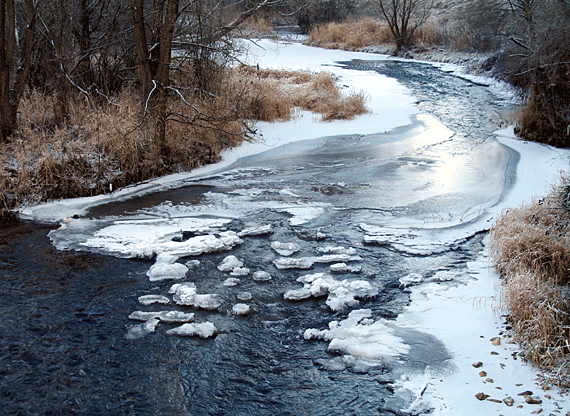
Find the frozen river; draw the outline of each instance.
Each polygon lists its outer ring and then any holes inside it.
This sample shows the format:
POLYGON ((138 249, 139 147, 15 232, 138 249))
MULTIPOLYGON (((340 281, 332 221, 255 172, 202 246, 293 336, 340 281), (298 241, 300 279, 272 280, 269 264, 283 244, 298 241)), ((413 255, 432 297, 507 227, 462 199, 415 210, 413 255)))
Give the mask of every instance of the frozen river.
MULTIPOLYGON (((31 219, 62 222, 43 239, 48 227, 25 224, 3 236, 6 247, 0 260, 3 275, 1 311, 6 324, 2 330, 2 408, 13 414, 305 415, 520 414, 503 403, 479 402, 474 395, 485 389, 498 400, 533 386, 534 371, 513 358, 516 346, 492 346, 488 339, 501 333, 503 320, 492 313, 497 277, 489 271, 485 256, 484 233, 503 208, 542 193, 567 161, 563 151, 516 141, 506 132, 495 134, 513 108, 506 94, 492 82, 459 77, 454 67, 394 60, 379 56, 312 49, 299 45, 260 41, 248 58, 268 66, 331 70, 350 88, 364 88, 370 96, 371 113, 351 122, 318 123, 307 112, 291 123, 259 124, 265 140, 227 153, 225 163, 99 198, 68 201, 27 209, 22 215, 31 219), (488 373, 505 371, 482 380, 470 363, 482 360, 488 373)), ((552 392, 553 400, 542 406, 550 411, 562 408, 568 400, 552 392)))

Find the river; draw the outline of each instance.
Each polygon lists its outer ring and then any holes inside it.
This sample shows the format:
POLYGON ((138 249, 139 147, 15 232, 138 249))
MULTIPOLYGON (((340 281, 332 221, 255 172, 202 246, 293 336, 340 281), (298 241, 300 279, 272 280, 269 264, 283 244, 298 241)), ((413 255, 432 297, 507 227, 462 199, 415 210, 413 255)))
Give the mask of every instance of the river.
POLYGON ((430 64, 406 61, 359 59, 335 63, 339 70, 395 79, 414 103, 405 123, 376 130, 323 135, 271 147, 225 166, 156 190, 95 204, 58 226, 26 222, 0 232, 1 302, 1 407, 4 414, 162 415, 362 415, 427 414, 434 411, 429 402, 417 407, 417 394, 402 388, 402 380, 412 375, 454 373, 458 363, 443 341, 420 328, 397 323, 410 304, 413 286, 424 284, 464 287, 474 278, 467 271, 470 264, 480 258, 489 221, 509 196, 516 182, 520 153, 498 142, 495 132, 514 107, 491 89, 430 64), (165 316, 142 314, 163 311, 181 322, 169 322, 165 316), (187 321, 186 336, 175 333, 187 321))

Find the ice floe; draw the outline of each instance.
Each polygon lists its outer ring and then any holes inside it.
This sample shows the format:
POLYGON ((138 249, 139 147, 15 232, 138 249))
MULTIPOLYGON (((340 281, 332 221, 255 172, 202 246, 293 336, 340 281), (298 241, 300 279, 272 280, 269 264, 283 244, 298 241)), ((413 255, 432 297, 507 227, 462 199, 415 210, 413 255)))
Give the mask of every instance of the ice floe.
POLYGON ((233 305, 232 309, 233 313, 237 314, 238 315, 244 315, 250 313, 250 306, 246 304, 242 303, 238 303, 234 305, 233 305))
POLYGON ((157 257, 155 263, 147 272, 150 281, 158 281, 172 279, 180 279, 184 278, 189 270, 187 266, 176 262, 179 257, 166 253, 160 253, 157 257))
POLYGON ((313 297, 318 297, 327 296, 326 304, 334 311, 339 311, 348 306, 356 306, 360 302, 355 298, 362 298, 374 296, 378 293, 378 289, 372 285, 368 281, 358 280, 351 280, 345 279, 341 281, 323 273, 316 273, 299 277, 297 281, 304 284, 303 288, 297 289, 291 289, 285 292, 284 298, 288 300, 298 301, 313 297))
POLYGON ((168 297, 161 295, 155 295, 149 294, 151 295, 145 295, 138 297, 138 300, 141 305, 147 306, 149 305, 158 303, 159 304, 166 304, 170 303, 170 299, 168 297))
POLYGON ((238 285, 240 283, 240 279, 232 277, 233 278, 227 278, 223 283, 224 286, 230 287, 238 285))
POLYGON ((243 301, 247 301, 252 299, 252 294, 249 292, 239 292, 237 295, 237 299, 243 301))
POLYGON ((147 322, 151 320, 158 319, 161 321, 169 323, 186 322, 192 322, 194 319, 194 313, 187 313, 179 311, 168 311, 152 312, 136 311, 129 314, 129 319, 143 321, 147 322))
POLYGON ((160 321, 158 318, 153 318, 141 324, 135 325, 129 328, 126 335, 126 339, 137 339, 142 337, 155 331, 157 326, 160 321))
POLYGON ((192 282, 186 282, 188 283, 175 284, 171 286, 169 293, 172 293, 174 301, 179 305, 190 306, 207 310, 215 310, 223 304, 223 299, 217 294, 198 294, 196 287, 192 282))
POLYGON ((253 275, 253 277, 254 281, 263 282, 271 280, 272 278, 271 274, 266 271, 256 271, 253 275))
POLYGON ((296 258, 292 258, 286 257, 278 258, 273 261, 274 265, 279 269, 309 269, 316 263, 330 263, 352 261, 359 261, 364 260, 359 255, 339 254, 326 254, 328 255, 319 256, 296 258))
POLYGON ((352 273, 359 273, 362 271, 362 267, 359 265, 350 265, 350 266, 343 262, 344 263, 335 263, 330 265, 329 267, 332 273, 343 273, 347 272, 352 273))
POLYGON ((275 241, 271 243, 271 248, 276 251, 279 255, 286 257, 291 255, 300 250, 300 246, 298 244, 294 243, 283 243, 276 241, 275 241))
POLYGON ((345 320, 329 322, 329 329, 322 330, 314 329, 307 329, 304 333, 304 339, 315 339, 329 341, 328 349, 333 352, 348 354, 363 360, 383 360, 387 358, 393 358, 407 353, 410 348, 402 339, 394 334, 394 329, 390 321, 383 319, 374 320, 370 309, 353 310, 345 320))
POLYGON ((273 232, 272 226, 270 225, 264 225, 260 226, 247 228, 238 233, 238 237, 253 236, 265 235, 270 234, 273 232))
POLYGON ((215 335, 217 331, 215 325, 210 322, 205 322, 203 323, 187 323, 175 328, 168 330, 167 334, 171 335, 186 336, 198 336, 203 338, 207 338, 211 337, 215 335))

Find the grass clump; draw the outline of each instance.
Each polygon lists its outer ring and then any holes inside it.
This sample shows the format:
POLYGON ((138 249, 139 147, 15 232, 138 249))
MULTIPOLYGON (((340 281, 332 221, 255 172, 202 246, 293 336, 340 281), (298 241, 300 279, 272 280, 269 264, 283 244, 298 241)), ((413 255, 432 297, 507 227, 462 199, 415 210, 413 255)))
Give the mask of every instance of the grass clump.
POLYGON ((387 24, 378 20, 368 18, 364 19, 341 22, 332 22, 318 26, 310 31, 307 41, 307 45, 321 47, 329 49, 339 49, 353 51, 358 50, 364 47, 377 45, 385 43, 391 42, 392 36, 389 28, 387 24))
POLYGON ((570 300, 569 296, 570 268, 570 214, 567 201, 570 188, 565 185, 555 191, 548 197, 517 209, 512 209, 502 214, 491 229, 491 251, 496 268, 502 276, 502 303, 507 312, 515 341, 521 344, 527 359, 548 371, 550 375, 546 382, 568 387, 570 383, 570 300))
POLYGON ((259 70, 253 67, 242 66, 224 72, 215 91, 205 93, 192 88, 193 80, 177 79, 177 85, 189 85, 169 94, 165 146, 159 148, 155 140, 155 121, 148 115, 143 118, 137 91, 133 88, 126 88, 114 96, 86 96, 79 93, 69 96, 67 102, 67 116, 63 122, 58 115, 59 100, 56 95, 30 91, 23 98, 19 111, 18 129, 9 142, 0 146, 0 217, 7 217, 14 208, 54 199, 97 195, 131 184, 175 172, 191 170, 202 165, 217 162, 223 150, 253 138, 255 120, 274 121, 291 119, 299 108, 320 113, 323 121, 338 119, 349 119, 366 112, 366 97, 361 93, 343 95, 332 74, 271 70, 259 70))

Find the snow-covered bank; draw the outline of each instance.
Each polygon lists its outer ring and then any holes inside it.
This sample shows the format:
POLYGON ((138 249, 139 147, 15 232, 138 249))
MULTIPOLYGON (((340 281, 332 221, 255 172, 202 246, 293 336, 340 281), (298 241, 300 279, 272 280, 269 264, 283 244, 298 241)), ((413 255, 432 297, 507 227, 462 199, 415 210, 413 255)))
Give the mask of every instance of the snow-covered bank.
MULTIPOLYGON (((329 329, 314 328, 307 337, 329 341, 332 349, 366 360, 407 353, 406 339, 397 334, 397 329, 411 329, 433 335, 443 343, 451 356, 452 365, 439 372, 428 368, 425 373, 405 373, 397 384, 396 395, 418 397, 409 409, 396 407, 394 411, 420 414, 432 408, 437 415, 521 414, 520 406, 529 413, 540 408, 549 413, 570 407, 570 399, 553 392, 540 392, 535 384, 536 372, 529 366, 513 358, 517 346, 491 340, 499 335, 503 321, 496 313, 498 276, 490 269, 486 253, 481 253, 479 259, 451 275, 401 277, 411 291, 411 304, 397 320, 388 324, 371 316, 366 310, 352 314, 352 319, 342 320, 329 329), (531 389, 540 405, 526 403, 519 393, 531 389), (498 402, 476 399, 479 392, 498 402), (511 408, 504 400, 509 397, 514 400, 511 408), (387 353, 378 352, 386 346, 387 353)), ((243 58, 264 67, 292 69, 327 70, 340 77, 347 88, 362 89, 369 93, 371 113, 351 121, 320 123, 308 112, 288 123, 258 123, 264 141, 246 144, 223 154, 224 162, 186 174, 175 175, 100 197, 54 203, 21 211, 23 217, 49 221, 57 221, 83 212, 91 206, 182 185, 227 169, 240 158, 280 147, 288 143, 335 135, 364 135, 387 131, 411 124, 411 118, 419 112, 409 91, 396 81, 373 72, 348 70, 333 63, 352 59, 379 60, 388 58, 379 55, 317 49, 304 46, 263 40, 251 46, 251 54, 243 58)), ((176 257, 218 250, 230 250, 238 241, 238 235, 221 235, 217 238, 198 235, 183 241, 172 241, 177 232, 220 228, 231 219, 267 209, 290 213, 289 224, 300 225, 323 216, 329 206, 312 201, 277 203, 258 200, 257 189, 242 189, 230 195, 210 193, 203 203, 204 209, 185 207, 183 213, 169 206, 147 211, 147 218, 132 221, 111 219, 101 223, 67 219, 63 227, 83 235, 93 230, 93 235, 74 247, 97 248, 118 255, 141 256, 168 253, 176 257), (209 215, 222 219, 208 221, 194 218, 209 215), (159 218, 161 208, 165 215, 159 218)), ((497 140, 507 149, 508 161, 498 158, 503 171, 496 172, 498 187, 504 189, 484 207, 472 207, 474 215, 422 227, 415 221, 413 230, 403 221, 388 216, 384 224, 363 224, 361 228, 367 233, 364 242, 386 242, 403 251, 425 254, 437 252, 488 228, 504 208, 518 205, 535 197, 544 195, 561 170, 567 168, 569 151, 517 140, 510 129, 497 133, 497 140)), ((194 286, 175 286, 173 293, 182 301, 195 306, 198 294, 194 286)), ((362 288, 360 281, 338 282, 332 278, 323 279, 328 291, 362 288)), ((170 270, 175 261, 162 255, 149 276, 162 279, 161 270, 170 270)), ((305 278, 306 287, 288 295, 300 298, 318 290, 305 278)), ((312 257, 288 258, 273 264, 289 266, 298 260, 305 263, 316 260, 312 257)), ((69 247, 68 235, 54 233, 54 243, 69 247)), ((445 171, 447 175, 465 175, 469 167, 459 164, 462 169, 445 171)), ((439 140, 452 141, 450 133, 441 128, 437 131, 439 140)), ((188 267, 181 265, 166 273, 186 274, 188 267)), ((233 313, 246 313, 246 308, 240 303, 233 313)), ((201 333, 191 325, 185 335, 201 333)), ((281 190, 291 198, 295 198, 294 190, 281 190)), ((375 293, 374 288, 365 287, 364 295, 375 293)), ((154 330, 155 322, 151 318, 148 331, 154 330)), ((402 147, 402 142, 395 141, 394 147, 402 147)), ((435 128, 437 122, 424 124, 435 128)), ((208 306, 213 298, 208 294, 208 306)), ((348 260, 334 257, 335 261, 348 260)), ((237 284, 238 279, 227 282, 237 284)))

